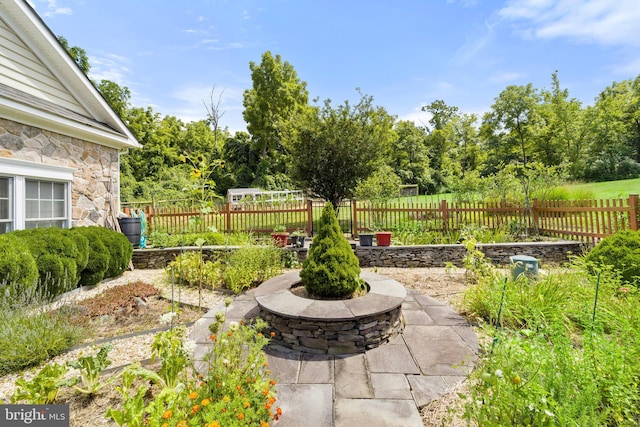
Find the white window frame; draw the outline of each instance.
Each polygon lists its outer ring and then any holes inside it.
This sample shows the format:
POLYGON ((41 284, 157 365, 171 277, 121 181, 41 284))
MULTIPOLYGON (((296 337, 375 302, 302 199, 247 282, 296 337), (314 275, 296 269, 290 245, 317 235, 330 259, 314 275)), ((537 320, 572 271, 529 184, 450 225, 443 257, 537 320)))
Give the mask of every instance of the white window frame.
POLYGON ((10 193, 12 197, 12 206, 13 230, 20 230, 25 229, 26 207, 26 180, 48 181, 65 183, 65 195, 66 199, 65 216, 65 224, 67 228, 71 228, 72 224, 72 213, 71 190, 73 179, 74 169, 66 167, 50 165, 14 159, 0 158, 0 176, 12 178, 10 193))

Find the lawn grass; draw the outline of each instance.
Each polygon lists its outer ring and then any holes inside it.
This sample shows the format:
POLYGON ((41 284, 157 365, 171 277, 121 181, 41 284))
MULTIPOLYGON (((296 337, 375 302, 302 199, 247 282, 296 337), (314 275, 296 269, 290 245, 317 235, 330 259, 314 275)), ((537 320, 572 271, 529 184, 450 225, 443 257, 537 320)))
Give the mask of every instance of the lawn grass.
POLYGON ((566 188, 570 193, 575 192, 587 192, 592 193, 595 199, 603 199, 626 198, 631 194, 640 194, 640 178, 636 178, 634 179, 630 179, 614 181, 587 183, 581 183, 567 184, 562 187, 566 188))

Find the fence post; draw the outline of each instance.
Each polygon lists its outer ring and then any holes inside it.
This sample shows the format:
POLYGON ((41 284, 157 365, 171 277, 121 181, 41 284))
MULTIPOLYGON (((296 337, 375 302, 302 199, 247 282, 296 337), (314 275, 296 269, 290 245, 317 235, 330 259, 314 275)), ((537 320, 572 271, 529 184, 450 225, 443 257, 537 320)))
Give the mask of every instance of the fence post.
POLYGON ((535 232, 537 235, 539 232, 539 222, 538 224, 539 219, 538 204, 538 199, 534 197, 533 202, 532 207, 531 207, 533 219, 533 223, 532 225, 535 232))
POLYGON ((441 212, 443 223, 443 232, 446 232, 448 228, 448 216, 447 203, 446 199, 445 199, 441 201, 441 212))
POLYGON ((638 231, 638 194, 630 194, 628 200, 628 205, 630 209, 629 214, 629 225, 630 229, 634 231, 638 231))
POLYGON ((153 211, 153 207, 148 205, 147 205, 144 210, 147 223, 147 234, 151 233, 153 228, 152 225, 153 211))
POLYGON ((307 224, 306 228, 307 228, 306 232, 311 236, 313 232, 313 204, 312 206, 313 201, 311 200, 307 200, 307 224))
POLYGON ((232 232, 231 227, 231 203, 229 202, 227 202, 225 207, 226 221, 226 231, 227 233, 231 233, 232 232))
POLYGON ((355 238, 358 236, 357 212, 357 204, 356 199, 352 199, 352 216, 353 214, 352 220, 352 224, 353 230, 352 237, 355 238))

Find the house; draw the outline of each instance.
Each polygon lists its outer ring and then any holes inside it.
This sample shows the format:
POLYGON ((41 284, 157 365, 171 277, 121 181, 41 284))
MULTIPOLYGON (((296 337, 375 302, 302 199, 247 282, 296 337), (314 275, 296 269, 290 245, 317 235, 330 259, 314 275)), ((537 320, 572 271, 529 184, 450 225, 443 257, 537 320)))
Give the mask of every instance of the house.
POLYGON ((96 225, 117 228, 116 215, 119 211, 119 155, 129 149, 141 146, 126 126, 60 44, 56 37, 25 0, 1 0, 0 5, 0 233, 27 228, 54 226, 66 228, 73 226, 96 225))

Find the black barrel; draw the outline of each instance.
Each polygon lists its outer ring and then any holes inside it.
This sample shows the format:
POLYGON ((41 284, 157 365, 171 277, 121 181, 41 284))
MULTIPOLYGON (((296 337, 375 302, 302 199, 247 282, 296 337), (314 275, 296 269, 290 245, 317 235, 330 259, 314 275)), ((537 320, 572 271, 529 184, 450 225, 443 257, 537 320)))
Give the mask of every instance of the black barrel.
POLYGON ((140 218, 123 217, 118 219, 122 233, 126 236, 133 246, 135 248, 139 248, 140 241, 141 235, 141 222, 140 218))

